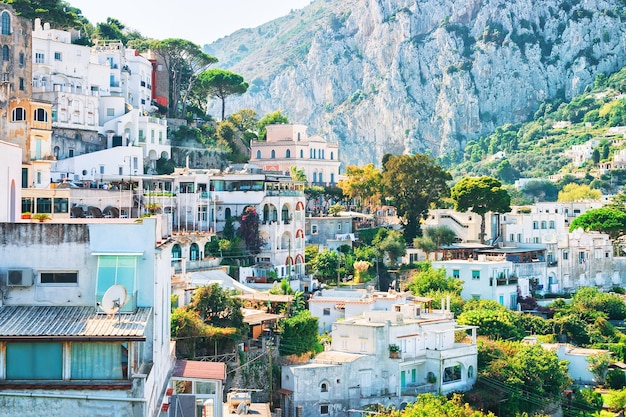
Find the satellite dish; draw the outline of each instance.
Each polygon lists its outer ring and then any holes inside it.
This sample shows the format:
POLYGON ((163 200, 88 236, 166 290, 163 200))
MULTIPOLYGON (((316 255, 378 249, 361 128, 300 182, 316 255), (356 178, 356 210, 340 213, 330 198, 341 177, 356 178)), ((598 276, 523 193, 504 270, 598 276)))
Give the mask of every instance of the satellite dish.
POLYGON ((105 313, 109 315, 112 315, 120 311, 122 307, 123 307, 127 300, 127 291, 123 285, 116 284, 107 289, 107 290, 103 296, 100 306, 105 313))

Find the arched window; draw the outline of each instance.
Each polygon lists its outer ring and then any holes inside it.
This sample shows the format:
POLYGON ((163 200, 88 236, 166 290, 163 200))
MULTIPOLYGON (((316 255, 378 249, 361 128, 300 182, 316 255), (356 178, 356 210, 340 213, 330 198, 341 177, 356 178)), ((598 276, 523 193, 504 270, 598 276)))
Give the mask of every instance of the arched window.
POLYGON ((468 369, 468 379, 473 379, 474 377, 474 371, 473 366, 469 366, 468 369))
POLYGON ((330 159, 333 160, 334 160, 334 152, 331 151, 330 155, 330 159))
POLYGON ((261 159, 261 151, 259 150, 257 150, 256 155, 256 159, 261 159))
POLYGON ((57 160, 59 159, 60 150, 59 146, 55 146, 53 151, 54 155, 57 160))
POLYGON ((0 21, 2 27, 1 30, 1 34, 3 35, 7 35, 11 34, 11 18, 9 13, 5 11, 4 11, 1 16, 0 21))
POLYGON ((313 183, 317 183, 317 172, 314 172, 313 175, 313 183))
POLYGON ((291 153, 289 148, 288 150, 287 148, 285 156, 286 158, 290 158, 291 157, 291 153))
POLYGON ((302 148, 300 151, 300 158, 303 159, 304 157, 304 153, 302 148))
POLYGON ((34 119, 35 121, 46 122, 48 121, 48 114, 46 110, 42 108, 36 108, 34 112, 34 119))
POLYGON ((330 173, 330 183, 333 184, 335 183, 334 178, 334 173, 330 173))
MULTIPOLYGON (((174 244, 172 248, 172 259, 181 258, 182 253, 181 246, 178 244, 174 244)), ((181 260, 175 260, 178 262, 181 260)))
POLYGON ((323 392, 328 392, 328 384, 327 382, 323 382, 320 386, 320 391, 323 392))
POLYGON ((275 159, 275 150, 271 150, 271 159, 275 159))
POLYGON ((191 261, 195 261, 199 260, 199 248, 197 244, 198 243, 192 243, 190 249, 190 259, 191 261))
POLYGON ((9 48, 6 44, 2 48, 2 60, 5 61, 9 61, 10 57, 9 58, 10 53, 9 48))
POLYGON ((230 208, 226 208, 225 211, 225 218, 227 219, 231 217, 231 210, 230 208))
POLYGON ((24 108, 20 107, 16 107, 12 112, 12 116, 11 121, 15 122, 16 121, 25 121, 26 119, 26 112, 24 108))

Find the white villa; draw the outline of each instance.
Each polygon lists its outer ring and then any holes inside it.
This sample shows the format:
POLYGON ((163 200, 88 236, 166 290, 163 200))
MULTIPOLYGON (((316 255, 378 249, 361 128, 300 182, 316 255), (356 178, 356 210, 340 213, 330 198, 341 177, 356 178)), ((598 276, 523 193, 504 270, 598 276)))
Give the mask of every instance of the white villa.
POLYGON ((321 353, 308 363, 282 367, 281 405, 286 417, 316 417, 322 415, 342 416, 349 417, 351 409, 361 410, 371 404, 400 407, 414 401, 417 394, 427 392, 444 393, 469 390, 476 381, 477 361, 476 326, 457 326, 450 310, 423 312, 420 304, 394 304, 392 311, 366 311, 362 315, 334 323, 332 327, 332 344, 331 349, 321 353), (455 343, 455 335, 461 332, 466 333, 465 343, 455 343))
POLYGON ((407 292, 401 293, 391 290, 387 292, 376 291, 371 287, 366 290, 358 289, 353 290, 349 289, 325 289, 315 292, 309 300, 309 310, 313 316, 318 317, 318 332, 331 331, 333 323, 340 319, 351 318, 362 314, 367 311, 392 311, 393 305, 407 302, 407 298, 412 298, 411 294, 407 292))

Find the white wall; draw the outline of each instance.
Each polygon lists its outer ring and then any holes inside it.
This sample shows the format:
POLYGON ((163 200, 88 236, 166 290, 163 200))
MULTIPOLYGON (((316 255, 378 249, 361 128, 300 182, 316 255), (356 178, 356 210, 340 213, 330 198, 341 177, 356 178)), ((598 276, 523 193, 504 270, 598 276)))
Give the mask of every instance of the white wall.
POLYGON ((21 169, 22 151, 20 146, 6 142, 0 140, 0 197, 0 222, 15 222, 20 218, 21 210, 21 169))

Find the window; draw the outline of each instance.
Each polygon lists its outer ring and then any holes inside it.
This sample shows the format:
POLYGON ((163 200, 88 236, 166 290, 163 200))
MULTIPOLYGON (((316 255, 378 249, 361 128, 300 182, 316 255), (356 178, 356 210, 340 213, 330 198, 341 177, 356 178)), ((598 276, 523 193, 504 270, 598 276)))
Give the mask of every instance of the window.
POLYGON ((340 231, 341 229, 341 225, 342 227, 341 223, 338 223, 337 226, 337 230, 340 231))
POLYGON ((25 82, 24 78, 20 77, 19 80, 19 87, 18 87, 20 91, 24 91, 25 89, 25 82))
POLYGON ((53 203, 53 212, 56 213, 68 213, 68 199, 66 198, 54 198, 53 203))
POLYGON ((539 225, 538 221, 533 221, 533 229, 537 230, 538 228, 539 230, 539 225))
POLYGON ((563 260, 568 260, 569 258, 569 256, 568 252, 563 252, 563 260))
POLYGON ((320 405, 320 414, 325 415, 329 414, 329 406, 326 404, 322 405, 320 405))
POLYGON ((287 148, 285 155, 286 158, 290 158, 291 156, 291 151, 288 149, 287 148))
POLYGON ((0 21, 2 27, 1 30, 1 34, 4 35, 10 35, 11 33, 11 18, 8 12, 4 11, 1 16, 0 21))
POLYGON ((320 387, 320 392, 328 392, 328 384, 325 382, 323 382, 320 387))
POLYGON ((74 149, 70 148, 68 151, 68 157, 74 157, 74 149))
POLYGON ((46 122, 48 121, 48 113, 42 108, 36 108, 34 112, 34 119, 35 121, 46 122))
POLYGON ((19 57, 19 66, 23 67, 25 64, 25 57, 24 53, 20 52, 19 57))
POLYGON ((458 269, 453 269, 452 274, 453 278, 458 279, 460 279, 460 270, 458 269))
POLYGON ((45 56, 43 52, 36 52, 35 55, 35 63, 38 64, 43 64, 45 61, 45 56))
POLYGON ((333 160, 334 160, 334 152, 331 151, 330 155, 330 159, 333 160))
POLYGON ((128 351, 127 344, 118 342, 94 342, 90 343, 80 342, 71 342, 71 375, 72 379, 85 380, 104 380, 121 379, 127 377, 128 367, 128 351))
POLYGON ((2 48, 2 57, 3 61, 8 61, 10 60, 10 56, 9 47, 6 45, 5 44, 2 48))
POLYGON ((445 368, 442 380, 445 383, 457 381, 461 379, 461 366, 459 365, 455 365, 457 366, 449 367, 445 368))
POLYGON ((54 60, 57 61, 62 61, 62 53, 57 51, 55 51, 54 54, 54 60))
POLYGON ((523 234, 519 233, 517 235, 517 242, 520 243, 522 242, 522 235, 523 234))
POLYGON ((6 379, 11 380, 61 380, 63 377, 63 350, 62 343, 58 342, 44 342, 40 343, 20 342, 6 342, 6 379))
POLYGON ((40 284, 78 284, 78 272, 41 272, 40 277, 40 284))
POLYGON ((547 227, 547 222, 545 221, 541 221, 541 229, 546 229, 547 227))
POLYGON ((535 244, 539 244, 540 242, 540 238, 538 237, 534 237, 533 239, 533 243, 535 244))
POLYGON ((261 159, 261 151, 259 150, 257 150, 256 155, 256 159, 261 159))
POLYGON ((555 229, 555 221, 549 221, 549 229, 555 229))
POLYGON ((324 308, 323 311, 323 315, 325 316, 329 316, 330 314, 330 308, 324 308))
POLYGON ((36 209, 37 213, 42 213, 51 214, 52 212, 52 199, 50 198, 37 198, 36 201, 36 209))
POLYGON ((311 233, 313 234, 317 234, 318 232, 318 226, 316 225, 311 225, 311 233))
POLYGON ((303 159, 304 157, 304 153, 302 148, 300 151, 300 158, 303 159))
POLYGON ((335 183, 334 178, 334 173, 331 173, 330 176, 330 183, 333 184, 335 183))
POLYGON ((471 271, 472 275, 472 279, 475 280, 480 280, 480 270, 473 270, 471 271))
POLYGON ((15 122, 18 121, 25 121, 26 119, 26 113, 25 109, 21 107, 18 107, 14 109, 13 108, 11 121, 15 122))
POLYGON ((114 108, 107 108, 106 111, 107 116, 113 116, 115 115, 114 108))
POLYGON ((270 154, 271 159, 275 159, 275 150, 271 150, 271 156, 270 154))
POLYGON ((99 255, 98 260, 96 294, 96 301, 101 302, 103 295, 112 285, 117 284, 123 285, 127 292, 127 304, 120 310, 123 312, 130 312, 134 311, 136 301, 135 299, 136 263, 137 259, 136 256, 122 255, 99 255))

